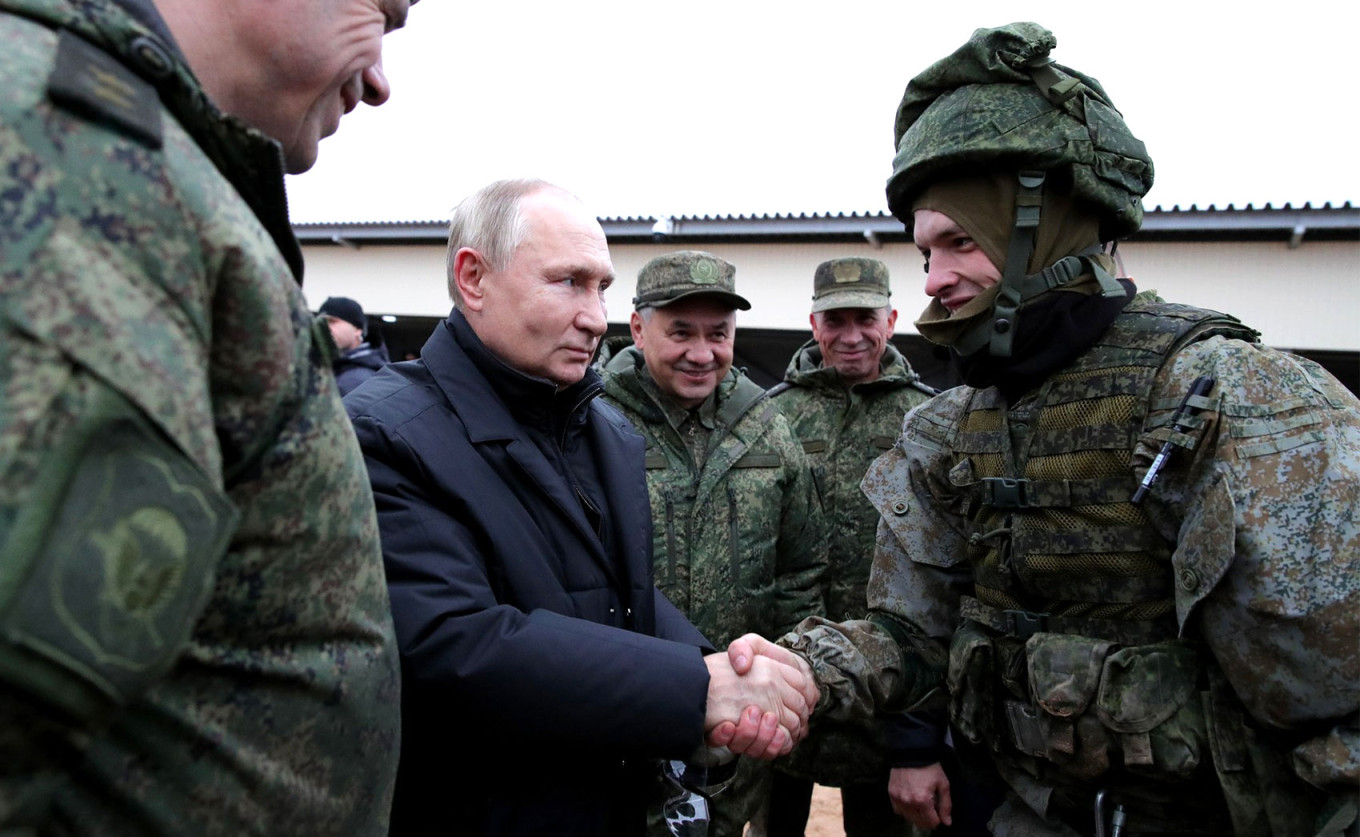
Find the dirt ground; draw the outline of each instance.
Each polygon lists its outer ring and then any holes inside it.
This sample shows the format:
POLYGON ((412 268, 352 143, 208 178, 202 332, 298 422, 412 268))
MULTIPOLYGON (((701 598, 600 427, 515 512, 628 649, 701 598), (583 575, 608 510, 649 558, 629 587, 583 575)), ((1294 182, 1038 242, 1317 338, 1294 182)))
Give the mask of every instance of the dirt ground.
MULTIPOLYGON (((808 820, 803 837, 845 837, 842 821, 841 799, 839 789, 815 785, 808 820)), ((751 833, 749 827, 745 830, 747 835, 751 833)))
POLYGON ((815 785, 805 837, 844 837, 845 833, 842 824, 841 799, 839 789, 815 785))

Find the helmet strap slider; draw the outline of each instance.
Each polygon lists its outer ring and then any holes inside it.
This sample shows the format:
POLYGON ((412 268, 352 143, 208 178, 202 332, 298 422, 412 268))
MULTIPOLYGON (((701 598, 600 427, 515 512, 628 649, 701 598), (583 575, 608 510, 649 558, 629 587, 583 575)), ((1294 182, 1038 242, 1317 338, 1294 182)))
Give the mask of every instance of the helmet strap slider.
POLYGON ((1018 173, 1019 187, 1016 197, 1016 210, 1000 289, 996 298, 989 349, 989 353, 994 357, 1010 357, 1022 295, 1022 290, 1029 260, 1034 251, 1036 231, 1040 223, 1043 188, 1045 173, 1041 171, 1022 171, 1018 173))

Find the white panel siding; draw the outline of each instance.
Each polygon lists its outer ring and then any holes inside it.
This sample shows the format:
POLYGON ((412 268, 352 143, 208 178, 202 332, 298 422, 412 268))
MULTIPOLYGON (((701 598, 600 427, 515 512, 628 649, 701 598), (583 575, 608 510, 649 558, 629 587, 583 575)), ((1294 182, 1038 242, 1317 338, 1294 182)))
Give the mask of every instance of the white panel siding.
MULTIPOLYGON (((1184 243, 1150 242, 1122 244, 1119 251, 1125 270, 1142 289, 1156 290, 1168 300, 1228 311, 1262 332, 1265 341, 1272 345, 1311 350, 1360 350, 1360 242, 1306 242, 1292 251, 1283 242, 1239 243, 1184 243)), ((736 264, 737 291, 752 301, 752 311, 738 313, 739 326, 791 330, 806 330, 814 269, 820 261, 841 256, 862 256, 881 259, 889 266, 900 333, 914 333, 911 322, 929 302, 923 292, 922 258, 910 243, 888 243, 878 250, 867 244, 808 243, 714 244, 699 246, 736 264)), ((357 298, 367 311, 400 315, 445 316, 450 308, 445 286, 444 247, 433 245, 340 247, 305 246, 307 265, 305 291, 313 309, 330 294, 357 298)), ((627 322, 638 269, 648 260, 663 253, 695 245, 662 242, 658 244, 616 244, 610 248, 619 279, 605 297, 611 322, 627 322)))

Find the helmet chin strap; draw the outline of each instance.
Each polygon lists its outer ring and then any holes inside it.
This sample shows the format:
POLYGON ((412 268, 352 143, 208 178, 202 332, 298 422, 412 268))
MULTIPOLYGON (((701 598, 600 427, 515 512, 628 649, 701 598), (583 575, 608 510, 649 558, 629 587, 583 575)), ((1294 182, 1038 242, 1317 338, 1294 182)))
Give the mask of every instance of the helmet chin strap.
POLYGON ((1092 257, 1102 251, 1097 244, 1077 254, 1067 256, 1034 274, 1026 275, 1025 271, 1034 251, 1040 219, 1045 173, 1037 171, 1022 171, 1017 174, 1019 185, 1015 203, 1015 215, 1004 268, 991 317, 982 319, 960 337, 954 345, 955 352, 965 357, 985 348, 992 357, 1011 357, 1019 319, 1019 310, 1022 304, 1043 293, 1066 284, 1087 273, 1093 274, 1104 297, 1119 297, 1125 294, 1124 288, 1092 257))

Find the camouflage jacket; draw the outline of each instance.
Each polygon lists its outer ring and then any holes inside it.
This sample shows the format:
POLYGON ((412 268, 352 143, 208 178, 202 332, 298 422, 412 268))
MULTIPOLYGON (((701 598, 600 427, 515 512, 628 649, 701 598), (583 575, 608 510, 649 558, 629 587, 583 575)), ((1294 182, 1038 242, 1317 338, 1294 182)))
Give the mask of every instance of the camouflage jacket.
MULTIPOLYGON (((1295 817, 1298 798, 1275 792, 1285 770, 1322 791, 1307 810, 1343 821, 1354 814, 1355 788, 1360 779, 1360 736, 1356 731, 1360 654, 1360 526, 1350 511, 1360 500, 1360 402, 1312 362, 1239 340, 1212 336, 1178 349, 1154 377, 1147 417, 1130 430, 1136 446, 1127 490, 1131 493, 1166 440, 1178 446, 1143 505, 1157 535, 1174 545, 1171 556, 1175 619, 1181 638, 1212 659, 1210 683, 1200 684, 1213 747, 1213 766, 1240 833, 1304 833, 1295 817), (1196 378, 1206 375, 1217 381, 1190 434, 1172 431, 1169 420, 1196 378), (1217 729, 1236 713, 1245 737, 1217 729)), ((817 716, 851 721, 874 708, 904 707, 924 703, 943 688, 947 664, 951 686, 968 676, 955 668, 967 637, 960 604, 975 591, 966 504, 950 443, 976 390, 960 386, 912 413, 893 451, 875 463, 863 486, 883 516, 869 589, 870 619, 840 624, 807 623, 785 640, 811 656, 824 692, 817 716)), ((1012 786, 1029 801, 1044 789, 1013 778, 1012 786)), ((1068 701, 1086 692, 1079 678, 1064 686, 1068 701)), ((951 693, 954 703, 983 697, 951 693)), ((1084 711, 1070 702, 1051 711, 1084 711)))
POLYGON ((879 377, 871 382, 846 386, 835 368, 823 368, 820 348, 811 340, 792 357, 783 382, 770 390, 770 397, 791 426, 809 460, 822 501, 828 527, 827 617, 834 621, 861 618, 866 612, 865 595, 879 515, 860 489, 860 483, 871 462, 893 446, 907 412, 936 393, 922 382, 899 351, 889 343, 881 360, 879 377))
POLYGON ((647 484, 653 511, 655 576, 658 587, 719 648, 747 631, 777 637, 807 616, 824 614, 822 578, 826 567, 824 524, 807 462, 787 424, 768 402, 760 388, 735 369, 718 386, 716 423, 704 462, 697 468, 685 443, 668 422, 661 406, 641 381, 646 372, 641 352, 624 339, 607 341, 600 360, 606 400, 621 409, 646 440, 647 484))
POLYGON ((334 345, 310 315, 299 290, 300 253, 287 222, 279 146, 215 111, 174 47, 149 24, 109 0, 0 0, 0 316, 0 550, 0 829, 118 834, 381 834, 386 829, 399 729, 398 666, 372 500, 362 459, 330 372, 334 345))

